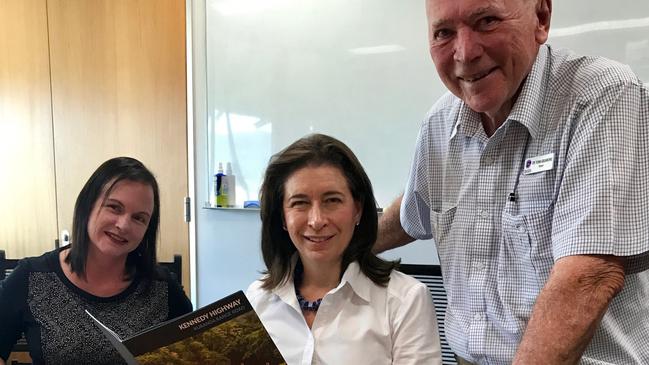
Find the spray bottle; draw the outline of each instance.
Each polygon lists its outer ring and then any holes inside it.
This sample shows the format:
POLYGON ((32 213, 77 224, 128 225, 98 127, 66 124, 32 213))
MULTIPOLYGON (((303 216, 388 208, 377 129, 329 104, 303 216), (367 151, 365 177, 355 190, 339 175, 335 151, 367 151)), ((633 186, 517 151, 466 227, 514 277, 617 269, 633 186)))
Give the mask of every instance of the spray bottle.
POLYGON ((225 175, 223 171, 223 167, 221 162, 219 162, 217 173, 214 176, 214 205, 217 207, 224 207, 223 182, 225 175))
POLYGON ((227 197, 227 207, 235 207, 236 203, 236 181, 235 176, 232 172, 232 166, 230 162, 227 162, 226 167, 226 174, 224 178, 226 183, 223 187, 223 191, 227 197))

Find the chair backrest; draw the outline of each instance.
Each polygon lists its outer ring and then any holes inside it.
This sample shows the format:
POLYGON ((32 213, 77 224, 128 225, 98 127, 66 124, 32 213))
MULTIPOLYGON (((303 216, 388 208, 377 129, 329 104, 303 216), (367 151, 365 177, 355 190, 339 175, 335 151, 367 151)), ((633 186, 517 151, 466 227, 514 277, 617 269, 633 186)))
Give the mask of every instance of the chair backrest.
MULTIPOLYGON (((0 250, 0 286, 2 285, 2 281, 10 274, 17 265, 20 259, 6 259, 6 253, 4 250, 0 250)), ((28 347, 24 336, 22 336, 12 349, 12 353, 28 353, 28 347)), ((13 359, 6 364, 16 365, 31 364, 31 362, 26 363, 13 359)))
POLYGON ((425 265, 401 264, 398 270, 417 279, 426 285, 430 291, 435 308, 440 338, 442 354, 442 364, 447 365, 457 365, 453 352, 448 344, 445 333, 445 327, 444 322, 447 305, 447 299, 445 290, 443 286, 443 282, 441 272, 441 267, 438 265, 425 265))
POLYGON ((6 254, 4 250, 0 250, 0 281, 4 280, 11 272, 17 265, 19 261, 18 259, 8 259, 6 258, 6 254))
POLYGON ((182 256, 178 254, 175 254, 172 262, 159 262, 159 266, 160 265, 167 268, 175 278, 180 285, 182 285, 182 256))

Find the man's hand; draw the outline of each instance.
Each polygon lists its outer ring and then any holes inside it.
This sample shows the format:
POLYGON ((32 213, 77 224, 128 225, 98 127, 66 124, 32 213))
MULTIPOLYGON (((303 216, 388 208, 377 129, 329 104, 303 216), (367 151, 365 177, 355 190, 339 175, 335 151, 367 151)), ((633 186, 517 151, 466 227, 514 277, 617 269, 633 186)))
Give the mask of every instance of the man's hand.
POLYGON ((403 195, 401 195, 392 202, 384 211, 379 220, 377 240, 373 247, 372 251, 375 253, 379 253, 391 249, 402 246, 415 240, 407 234, 402 227, 400 221, 400 208, 403 195))
POLYGON ((562 257, 555 263, 550 277, 538 297, 522 341, 519 347, 513 363, 518 365, 547 364, 577 364, 593 336, 611 301, 622 290, 624 283, 624 258, 612 256, 586 255, 562 257))

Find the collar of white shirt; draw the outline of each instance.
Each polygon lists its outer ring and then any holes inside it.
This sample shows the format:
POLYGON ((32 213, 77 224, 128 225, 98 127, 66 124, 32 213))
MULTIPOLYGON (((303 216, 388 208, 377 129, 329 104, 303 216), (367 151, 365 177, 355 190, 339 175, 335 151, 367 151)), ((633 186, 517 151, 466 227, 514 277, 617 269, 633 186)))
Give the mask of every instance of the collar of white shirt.
MULTIPOLYGON (((370 300, 371 280, 361 272, 360 266, 357 262, 353 262, 348 265, 345 271, 338 286, 329 291, 327 294, 334 294, 348 285, 356 295, 368 303, 370 300)), ((273 289, 273 293, 278 296, 281 300, 289 305, 299 312, 301 312, 296 296, 294 285, 293 274, 295 266, 297 262, 297 254, 292 258, 291 265, 291 274, 288 280, 281 285, 273 289)))

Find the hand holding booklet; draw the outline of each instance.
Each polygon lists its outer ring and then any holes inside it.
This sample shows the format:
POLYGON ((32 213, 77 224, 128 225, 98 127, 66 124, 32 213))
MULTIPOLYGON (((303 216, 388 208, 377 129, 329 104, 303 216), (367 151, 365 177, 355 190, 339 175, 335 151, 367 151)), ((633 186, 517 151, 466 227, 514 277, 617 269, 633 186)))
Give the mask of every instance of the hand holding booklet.
POLYGON ((278 365, 286 363, 242 291, 233 294, 195 311, 147 329, 129 338, 122 339, 114 332, 103 324, 91 312, 86 311, 129 365, 166 364, 201 365, 205 364, 226 365, 232 364, 255 365, 278 365))

